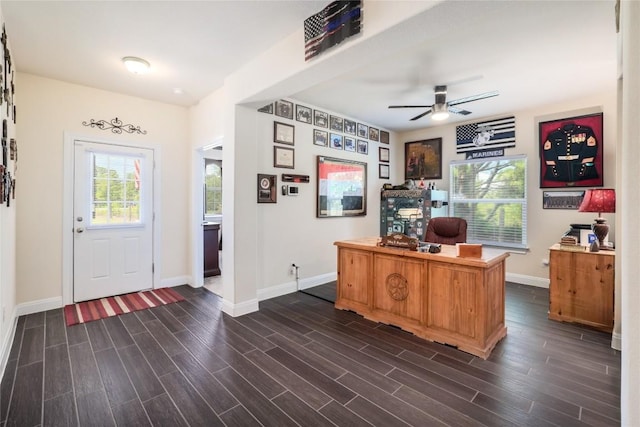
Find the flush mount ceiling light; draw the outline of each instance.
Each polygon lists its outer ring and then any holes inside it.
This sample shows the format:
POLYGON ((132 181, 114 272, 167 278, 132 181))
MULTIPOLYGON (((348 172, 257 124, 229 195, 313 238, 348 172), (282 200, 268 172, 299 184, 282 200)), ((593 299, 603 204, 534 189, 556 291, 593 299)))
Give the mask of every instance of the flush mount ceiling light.
POLYGON ((150 71, 150 64, 146 60, 136 57, 130 56, 122 57, 122 61, 127 69, 129 71, 134 74, 144 74, 150 71))

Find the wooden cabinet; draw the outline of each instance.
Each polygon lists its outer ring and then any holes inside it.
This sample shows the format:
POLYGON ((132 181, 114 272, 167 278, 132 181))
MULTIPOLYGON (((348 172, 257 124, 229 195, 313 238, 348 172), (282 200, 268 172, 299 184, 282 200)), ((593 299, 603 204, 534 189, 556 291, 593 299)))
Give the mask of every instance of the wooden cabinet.
POLYGON ((341 251, 338 260, 339 264, 346 267, 338 271, 339 279, 343 285, 338 289, 337 298, 343 300, 347 301, 355 307, 368 307, 370 294, 369 291, 369 281, 371 276, 372 254, 364 251, 349 249, 341 251))
POLYGON ((581 252, 562 250, 559 245, 555 245, 550 248, 550 257, 549 268, 550 276, 549 299, 549 318, 555 320, 580 323, 594 327, 608 332, 612 332, 614 317, 615 257, 614 251, 586 252, 581 252))
POLYGON ((222 274, 219 265, 219 236, 220 224, 216 223, 205 223, 203 227, 204 229, 203 240, 204 246, 203 250, 204 260, 204 277, 208 277, 222 274))

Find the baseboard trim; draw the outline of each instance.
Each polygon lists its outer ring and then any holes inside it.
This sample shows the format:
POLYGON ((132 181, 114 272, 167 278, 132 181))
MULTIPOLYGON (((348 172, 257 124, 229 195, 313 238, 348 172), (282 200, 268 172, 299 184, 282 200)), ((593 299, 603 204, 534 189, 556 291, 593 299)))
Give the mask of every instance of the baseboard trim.
POLYGON ((223 298, 222 311, 225 313, 233 317, 237 317, 254 312, 258 311, 259 307, 259 303, 258 299, 255 299, 237 304, 234 304, 223 298))
POLYGON ((544 288, 549 288, 549 279, 545 278, 541 278, 533 276, 524 275, 512 273, 506 273, 506 281, 527 285, 544 288))
POLYGON ((39 300, 18 304, 16 307, 16 318, 20 316, 25 315, 42 312, 63 307, 63 301, 61 296, 55 297, 39 300))
POLYGON ((17 326, 17 322, 18 316, 16 315, 16 311, 15 306, 11 317, 12 321, 11 325, 8 329, 2 341, 2 344, 0 356, 0 381, 2 380, 6 367, 14 339, 17 326))
POLYGON ((259 289, 257 292, 258 301, 261 301, 277 297, 291 293, 297 291, 296 281, 292 282, 288 282, 278 285, 267 288, 259 289))
POLYGON ((301 290, 307 289, 313 287, 337 280, 337 272, 328 273, 316 276, 298 280, 298 289, 301 290))
POLYGON ((186 275, 184 276, 178 276, 170 278, 162 279, 156 289, 160 288, 173 287, 182 285, 187 284, 193 287, 192 276, 186 275))
POLYGON ((614 332, 612 335, 611 347, 616 350, 621 351, 622 351, 622 335, 623 334, 614 332))

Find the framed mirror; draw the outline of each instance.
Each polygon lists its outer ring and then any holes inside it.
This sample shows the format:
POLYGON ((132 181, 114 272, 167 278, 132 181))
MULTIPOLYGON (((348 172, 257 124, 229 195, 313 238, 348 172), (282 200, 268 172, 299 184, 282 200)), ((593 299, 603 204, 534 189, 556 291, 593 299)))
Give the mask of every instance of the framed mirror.
POLYGON ((366 216, 366 201, 367 163, 322 156, 317 156, 317 218, 356 216, 366 216))

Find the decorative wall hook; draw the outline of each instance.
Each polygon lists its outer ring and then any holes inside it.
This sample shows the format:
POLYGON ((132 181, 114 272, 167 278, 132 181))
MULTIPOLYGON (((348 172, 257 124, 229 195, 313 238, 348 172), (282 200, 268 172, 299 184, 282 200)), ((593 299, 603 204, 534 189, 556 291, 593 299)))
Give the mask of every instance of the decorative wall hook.
POLYGON ((112 133, 121 134, 123 131, 131 134, 136 133, 145 135, 148 132, 141 130, 139 126, 135 126, 131 124, 123 124, 123 122, 116 117, 108 122, 104 120, 97 120, 91 119, 90 122, 83 121, 82 124, 85 126, 96 127, 102 130, 111 130, 112 133))

